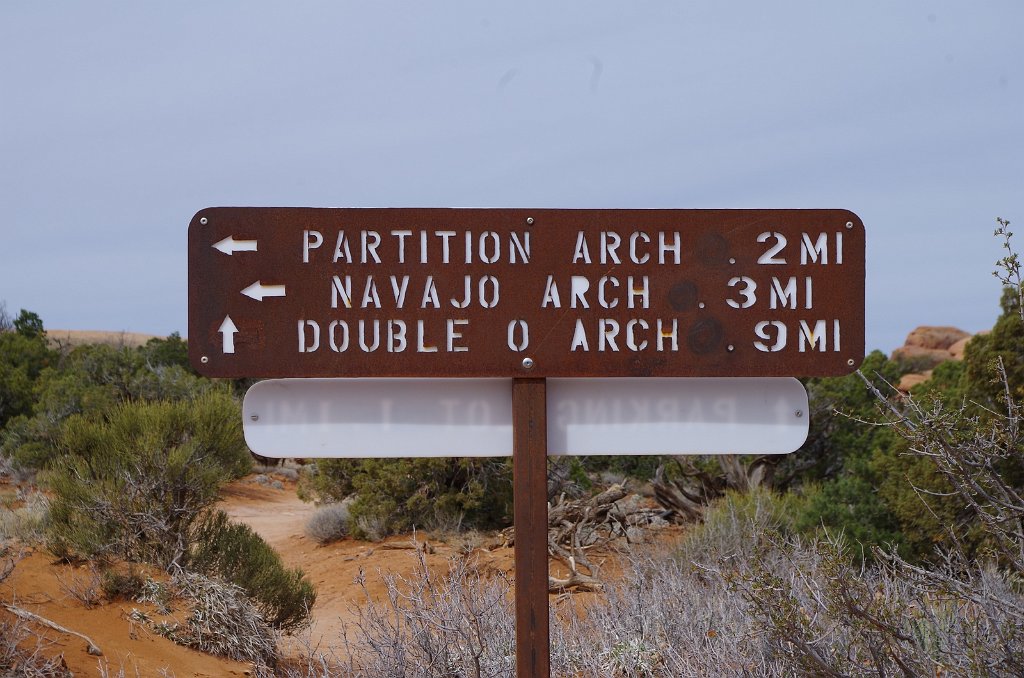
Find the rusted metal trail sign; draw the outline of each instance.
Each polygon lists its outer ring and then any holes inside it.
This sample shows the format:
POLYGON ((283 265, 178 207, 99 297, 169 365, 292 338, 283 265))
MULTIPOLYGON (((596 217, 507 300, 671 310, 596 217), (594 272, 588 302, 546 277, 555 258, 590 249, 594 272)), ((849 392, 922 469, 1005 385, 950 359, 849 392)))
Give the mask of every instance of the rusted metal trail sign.
POLYGON ((453 377, 718 376, 819 376, 847 374, 864 355, 864 229, 859 217, 846 210, 588 210, 213 208, 198 212, 189 229, 189 353, 199 373, 213 377, 449 376, 453 377))
MULTIPOLYGON (((516 664, 518 677, 548 678, 549 660, 546 471, 549 377, 740 377, 829 376, 850 373, 864 356, 865 234, 860 218, 846 210, 593 210, 212 208, 197 212, 189 228, 189 355, 196 370, 209 377, 496 377, 511 380, 516 578, 516 664)), ((792 411, 788 395, 773 404, 792 411)))

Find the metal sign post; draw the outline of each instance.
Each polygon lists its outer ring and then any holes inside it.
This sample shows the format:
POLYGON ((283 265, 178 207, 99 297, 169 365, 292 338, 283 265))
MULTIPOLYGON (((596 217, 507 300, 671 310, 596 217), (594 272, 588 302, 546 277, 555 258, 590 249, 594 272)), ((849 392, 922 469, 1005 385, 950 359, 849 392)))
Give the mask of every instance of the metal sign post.
POLYGON ((549 678, 548 554, 547 477, 547 417, 546 384, 544 379, 514 379, 513 384, 513 426, 514 436, 513 469, 515 596, 516 630, 516 675, 522 677, 549 678))

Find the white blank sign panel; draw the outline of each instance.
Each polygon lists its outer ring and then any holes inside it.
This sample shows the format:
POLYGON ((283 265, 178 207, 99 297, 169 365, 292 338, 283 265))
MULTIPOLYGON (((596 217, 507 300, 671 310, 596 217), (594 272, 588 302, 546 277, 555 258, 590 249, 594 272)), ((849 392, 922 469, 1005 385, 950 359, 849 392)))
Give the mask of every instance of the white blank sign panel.
POLYGON ((808 396, 802 384, 794 378, 621 378, 617 379, 548 379, 548 450, 552 455, 709 454, 779 454, 793 452, 802 445, 808 433, 808 396))
MULTIPOLYGON (((504 456, 512 454, 511 380, 504 379, 284 379, 261 381, 248 390, 242 407, 245 439, 252 451, 268 457, 401 457, 424 456, 504 456)), ((548 379, 548 448, 551 455, 618 454, 777 454, 795 451, 805 440, 808 431, 807 394, 800 382, 791 378, 592 378, 584 379, 548 379)))
POLYGON ((249 389, 243 401, 243 428, 247 445, 258 454, 271 457, 329 457, 506 456, 512 452, 511 379, 364 379, 278 379, 259 382, 249 389))

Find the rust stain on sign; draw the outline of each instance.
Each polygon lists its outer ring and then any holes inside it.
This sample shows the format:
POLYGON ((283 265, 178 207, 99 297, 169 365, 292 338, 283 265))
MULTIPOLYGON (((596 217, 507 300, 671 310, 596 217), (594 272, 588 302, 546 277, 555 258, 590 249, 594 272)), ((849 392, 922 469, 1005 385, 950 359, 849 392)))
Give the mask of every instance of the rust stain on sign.
POLYGON ((191 362, 200 373, 213 377, 356 377, 360 376, 531 377, 645 376, 826 376, 850 373, 864 356, 865 233, 861 219, 847 210, 619 210, 212 208, 197 212, 189 227, 189 348, 191 362))

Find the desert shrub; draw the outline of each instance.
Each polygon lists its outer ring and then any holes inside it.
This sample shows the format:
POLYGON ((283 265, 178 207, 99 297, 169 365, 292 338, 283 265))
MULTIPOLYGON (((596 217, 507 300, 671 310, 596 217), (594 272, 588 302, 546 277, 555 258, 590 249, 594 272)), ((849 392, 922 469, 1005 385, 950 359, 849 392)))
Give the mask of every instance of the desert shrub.
MULTIPOLYGON (((876 400, 871 392, 856 374, 839 377, 807 379, 805 385, 808 392, 810 415, 810 428, 806 442, 795 452, 782 458, 776 471, 775 486, 780 489, 809 482, 825 483, 841 475, 851 458, 869 456, 875 447, 889 445, 892 439, 884 428, 863 426, 862 421, 873 419, 877 414, 876 400)), ((878 375, 878 379, 895 383, 900 375, 899 366, 879 351, 873 351, 865 359, 860 369, 865 374, 878 375)))
POLYGON ((166 567, 180 560, 187 551, 190 526, 217 497, 218 488, 227 480, 244 475, 251 463, 242 436, 238 402, 226 394, 209 394, 191 402, 125 403, 97 421, 81 416, 71 417, 63 428, 60 443, 61 453, 44 479, 53 492, 47 545, 60 557, 115 555, 127 560, 142 560, 166 567))
POLYGON ((19 315, 14 319, 12 324, 15 332, 24 336, 31 338, 38 338, 46 336, 43 321, 37 313, 29 311, 25 309, 21 309, 19 315))
POLYGON ((929 570, 913 567, 894 556, 880 558, 881 566, 868 568, 852 565, 849 551, 841 540, 821 541, 806 547, 795 541, 780 540, 768 545, 748 569, 728 575, 729 582, 751 602, 753 616, 771 644, 771 652, 785 661, 789 675, 857 676, 888 675, 1024 676, 1024 598, 1011 580, 991 566, 960 562, 929 570))
POLYGON ((139 571, 130 565, 126 568, 119 569, 110 568, 103 571, 101 577, 100 588, 103 595, 109 602, 121 599, 132 600, 141 592, 146 581, 146 577, 139 571))
MULTIPOLYGON (((870 462, 877 485, 877 496, 899 524, 902 537, 901 554, 918 561, 934 557, 936 545, 945 550, 955 547, 971 558, 984 552, 990 540, 977 507, 958 491, 956 466, 966 472, 965 462, 989 467, 1001 484, 1015 492, 1024 492, 1024 457, 1007 442, 1012 438, 1011 423, 1024 386, 1024 326, 1016 290, 1004 289, 1002 301, 1003 312, 991 334, 977 336, 968 344, 963 363, 947 363, 936 369, 931 380, 914 389, 912 399, 897 398, 887 388, 879 388, 877 401, 889 417, 892 431, 902 433, 888 449, 875 449, 870 462)), ((986 492, 987 479, 978 492, 986 492)))
POLYGON ((432 573, 419 553, 418 566, 410 578, 391 576, 386 579, 387 599, 381 602, 368 601, 359 611, 355 626, 357 664, 349 666, 350 673, 332 673, 323 675, 417 676, 443 678, 449 676, 513 676, 515 663, 514 624, 509 581, 502 577, 486 578, 465 560, 452 560, 450 572, 439 574, 432 573))
MULTIPOLYGON (((608 583, 604 596, 557 609, 552 617, 552 674, 562 676, 613 677, 736 676, 788 676, 782 661, 770 653, 743 597, 730 591, 719 573, 694 567, 664 554, 652 553, 644 557, 634 557, 620 578, 608 583)), ((734 567, 744 567, 744 560, 731 561, 734 567)))
POLYGON ((656 455, 601 455, 597 456, 587 456, 571 457, 571 459, 577 460, 581 468, 589 475, 598 475, 606 473, 621 477, 622 479, 629 478, 643 482, 653 478, 657 470, 664 462, 664 457, 656 455))
POLYGON ((357 536, 368 536, 362 525, 373 526, 383 535, 419 527, 447 524, 454 520, 465 527, 483 529, 508 525, 512 508, 511 467, 507 459, 481 458, 408 458, 404 459, 324 459, 319 461, 315 470, 303 478, 303 496, 336 503, 354 495, 350 510, 357 536))
MULTIPOLYGON (((805 498, 794 517, 794 528, 812 540, 823 532, 846 535, 852 541, 864 545, 863 553, 870 558, 871 546, 907 542, 901 521, 880 489, 888 480, 899 482, 901 478, 891 478, 888 474, 890 460, 898 458, 903 448, 899 440, 887 427, 870 426, 863 423, 879 418, 878 403, 871 389, 857 373, 843 377, 812 379, 807 382, 811 414, 809 438, 801 449, 780 463, 778 485, 798 490, 805 498)), ((865 360, 860 371, 878 384, 895 383, 902 372, 897 364, 875 350, 865 360)))
MULTIPOLYGON (((293 482, 299 481, 300 473, 298 469, 291 467, 260 463, 254 464, 253 472, 268 476, 276 476, 281 479, 293 482)), ((253 456, 258 458, 258 455, 253 456)))
POLYGON ((999 220, 999 227, 994 234, 1002 239, 1006 255, 997 262, 997 269, 994 273, 1003 284, 1003 293, 1000 300, 1001 314, 989 334, 975 336, 968 345, 964 356, 965 376, 969 384, 968 393, 971 398, 985 405, 1000 404, 1006 394, 1012 396, 1018 403, 1024 401, 1024 290, 1021 273, 1022 262, 1010 243, 1009 221, 999 220), (992 379, 992 368, 998 361, 1007 375, 1008 394, 1004 392, 1004 385, 992 379))
POLYGON ((562 494, 571 499, 579 498, 590 491, 594 484, 588 474, 581 457, 565 455, 549 457, 547 471, 547 495, 549 501, 556 501, 562 494))
POLYGON ((185 368, 178 365, 150 365, 146 364, 133 375, 130 382, 131 398, 151 401, 166 400, 191 399, 217 388, 213 382, 197 376, 185 368))
MULTIPOLYGON (((898 499, 881 492, 879 488, 889 479, 885 474, 885 462, 897 457, 893 454, 885 454, 878 463, 862 458, 849 461, 845 472, 829 482, 805 486, 801 491, 805 498, 794 518, 794 530, 812 538, 824 532, 843 534, 849 541, 865 546, 863 553, 870 557, 870 547, 897 544, 906 552, 911 548, 903 531, 908 525, 899 516, 890 500, 898 499)), ((900 487, 901 499, 904 493, 900 487)))
POLYGON ((348 507, 345 503, 336 503, 320 507, 308 520, 305 527, 306 534, 321 543, 326 543, 344 538, 349 535, 351 519, 348 507))
POLYGON ((252 478, 251 482, 264 486, 280 490, 284 488, 283 482, 264 473, 260 473, 252 478))
POLYGON ((274 470, 273 472, 288 481, 295 482, 299 480, 299 472, 297 469, 289 467, 281 467, 274 470))
POLYGON ((221 511, 210 511, 194 524, 190 534, 192 547, 188 560, 189 568, 208 575, 215 575, 241 588, 253 601, 256 607, 271 626, 284 630, 294 630, 308 623, 309 614, 316 597, 316 592, 301 570, 285 568, 279 555, 247 525, 230 522, 226 514, 221 511))
POLYGON ((390 522, 386 515, 370 513, 372 514, 360 515, 355 521, 355 527, 353 530, 353 534, 359 537, 373 542, 377 542, 381 541, 390 534, 390 522))
POLYGON ((751 558, 760 535, 769 532, 787 534, 793 530, 795 516, 798 512, 802 500, 793 494, 780 494, 761 488, 745 493, 732 491, 712 503, 705 512, 703 521, 689 529, 679 547, 677 556, 683 561, 691 563, 715 561, 722 558, 751 558))

